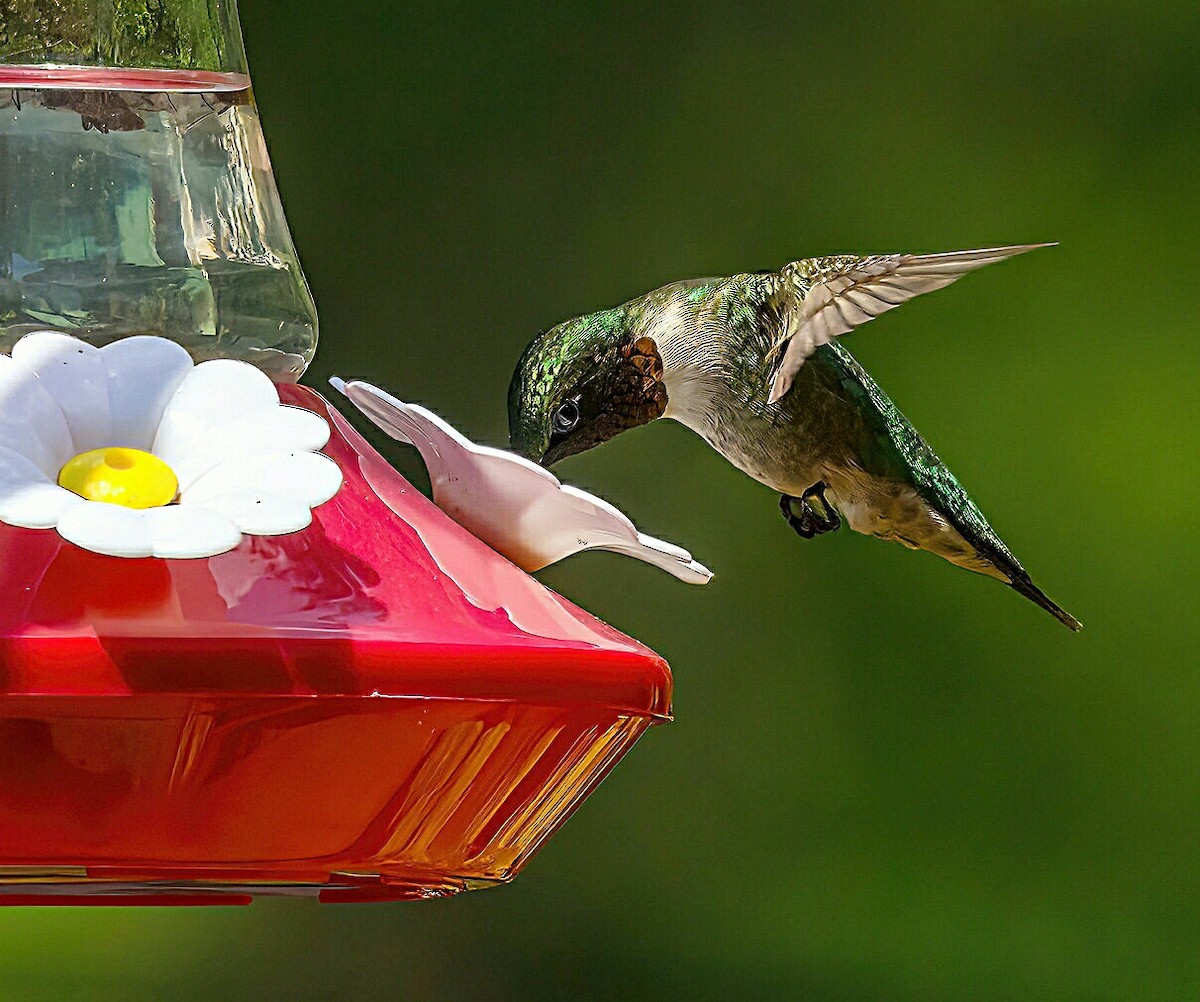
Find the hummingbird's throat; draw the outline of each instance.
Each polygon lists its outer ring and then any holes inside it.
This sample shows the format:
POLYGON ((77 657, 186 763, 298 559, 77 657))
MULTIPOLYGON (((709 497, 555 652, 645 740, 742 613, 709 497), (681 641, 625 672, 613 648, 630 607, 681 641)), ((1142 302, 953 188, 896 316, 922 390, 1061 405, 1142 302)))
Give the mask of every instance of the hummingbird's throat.
POLYGON ((613 389, 612 400, 618 411, 626 414, 631 418, 630 427, 643 424, 662 416, 666 409, 668 400, 663 363, 654 340, 649 337, 641 337, 620 349, 621 360, 618 366, 616 384, 613 389))

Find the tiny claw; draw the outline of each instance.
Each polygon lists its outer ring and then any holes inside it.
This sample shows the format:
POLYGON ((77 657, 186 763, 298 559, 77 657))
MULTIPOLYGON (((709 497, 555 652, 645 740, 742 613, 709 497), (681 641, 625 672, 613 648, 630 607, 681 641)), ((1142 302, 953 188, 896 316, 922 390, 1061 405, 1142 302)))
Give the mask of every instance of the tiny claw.
POLYGON ((780 509, 788 523, 798 535, 806 539, 838 530, 843 522, 835 509, 824 496, 824 492, 828 485, 823 482, 819 482, 806 490, 800 498, 783 493, 780 499, 780 509), (794 503, 799 505, 799 515, 793 508, 794 503))

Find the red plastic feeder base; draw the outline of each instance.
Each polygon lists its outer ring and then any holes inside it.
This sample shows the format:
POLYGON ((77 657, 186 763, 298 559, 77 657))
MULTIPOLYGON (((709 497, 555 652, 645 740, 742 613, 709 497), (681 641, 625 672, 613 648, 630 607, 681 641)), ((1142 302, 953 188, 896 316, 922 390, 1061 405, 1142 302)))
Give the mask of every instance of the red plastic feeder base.
POLYGON ((312 895, 331 902, 399 900, 443 895, 510 880, 651 724, 669 715, 671 678, 663 659, 547 590, 453 523, 393 471, 321 397, 302 387, 282 386, 283 399, 328 417, 334 434, 325 451, 342 467, 346 482, 333 500, 315 510, 311 527, 287 537, 249 537, 234 551, 202 560, 124 560, 84 552, 49 531, 0 527, 0 899, 0 904, 237 904, 261 894, 312 895))

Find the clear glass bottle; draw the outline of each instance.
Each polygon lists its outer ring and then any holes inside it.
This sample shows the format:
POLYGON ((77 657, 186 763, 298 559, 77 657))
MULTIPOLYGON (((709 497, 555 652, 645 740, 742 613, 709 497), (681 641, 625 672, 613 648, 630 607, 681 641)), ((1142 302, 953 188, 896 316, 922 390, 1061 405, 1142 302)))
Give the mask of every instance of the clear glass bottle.
POLYGON ((317 339, 317 314, 284 217, 252 94, 235 0, 8 0, 0 20, 0 351, 31 330, 56 328, 101 345, 129 335, 151 333, 173 338, 197 358, 232 357, 254 362, 278 381, 295 381, 313 356, 317 339))

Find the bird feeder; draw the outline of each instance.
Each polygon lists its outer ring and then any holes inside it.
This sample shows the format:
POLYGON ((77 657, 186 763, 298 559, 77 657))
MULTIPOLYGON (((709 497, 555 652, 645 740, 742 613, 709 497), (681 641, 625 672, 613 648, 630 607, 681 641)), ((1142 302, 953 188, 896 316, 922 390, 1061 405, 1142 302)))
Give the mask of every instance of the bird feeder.
MULTIPOLYGON (((0 32, 0 303, 0 513, 0 903, 244 904, 257 894, 315 894, 323 901, 393 900, 447 894, 510 880, 651 725, 669 718, 672 679, 662 658, 548 590, 412 488, 316 391, 295 384, 316 349, 316 318, 277 197, 251 94, 234 3, 165 2, 134 32, 121 5, 66 0, 0 32)), ((688 554, 634 533, 620 545, 647 548, 684 576, 707 579, 688 554)))

